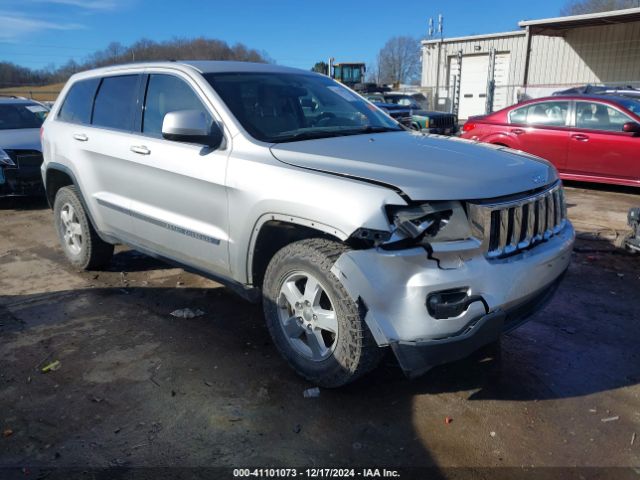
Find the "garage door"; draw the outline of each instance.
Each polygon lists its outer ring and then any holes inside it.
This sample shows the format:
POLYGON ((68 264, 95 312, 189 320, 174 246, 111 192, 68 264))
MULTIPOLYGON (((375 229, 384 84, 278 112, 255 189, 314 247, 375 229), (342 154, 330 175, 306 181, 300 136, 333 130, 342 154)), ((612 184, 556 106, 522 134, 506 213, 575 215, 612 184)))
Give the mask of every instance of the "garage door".
POLYGON ((460 87, 460 95, 459 118, 465 119, 473 115, 479 115, 485 112, 486 95, 489 61, 489 55, 477 55, 473 56, 464 56, 462 59, 462 69, 460 87))
MULTIPOLYGON (((459 119, 466 119, 470 116, 484 114, 485 110, 489 64, 489 55, 462 56, 462 69, 460 89, 459 119)), ((507 89, 510 64, 510 53, 500 53, 495 56, 494 79, 495 85, 493 110, 497 111, 511 104, 507 89)), ((459 71, 456 57, 452 57, 450 64, 450 85, 453 85, 453 75, 459 75, 459 71)))

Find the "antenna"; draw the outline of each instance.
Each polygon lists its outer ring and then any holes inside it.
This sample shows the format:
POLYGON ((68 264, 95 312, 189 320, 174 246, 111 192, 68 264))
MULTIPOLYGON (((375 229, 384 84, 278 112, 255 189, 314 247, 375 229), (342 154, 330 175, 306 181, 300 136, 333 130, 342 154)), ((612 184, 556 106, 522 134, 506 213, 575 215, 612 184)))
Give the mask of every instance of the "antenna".
POLYGON ((434 25, 433 18, 429 18, 428 23, 428 38, 431 39, 433 38, 434 30, 434 25))
POLYGON ((440 14, 438 16, 438 27, 437 31, 440 35, 441 39, 443 38, 443 16, 444 15, 440 14))

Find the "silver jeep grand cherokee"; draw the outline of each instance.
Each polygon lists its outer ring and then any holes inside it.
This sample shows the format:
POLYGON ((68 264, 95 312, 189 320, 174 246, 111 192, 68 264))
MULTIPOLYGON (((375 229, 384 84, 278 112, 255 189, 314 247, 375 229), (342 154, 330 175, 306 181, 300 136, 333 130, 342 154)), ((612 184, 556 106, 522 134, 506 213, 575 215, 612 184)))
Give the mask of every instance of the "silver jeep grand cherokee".
POLYGON ((111 67, 73 75, 43 126, 43 176, 60 241, 71 264, 88 270, 106 266, 118 242, 227 284, 250 301, 262 300, 267 327, 279 352, 298 373, 318 385, 336 387, 356 379, 376 366, 388 345, 409 377, 421 374, 434 365, 462 358, 519 325, 550 298, 568 265, 574 237, 556 170, 544 160, 504 148, 409 132, 369 102, 324 75, 272 65, 228 62, 164 62, 111 67))

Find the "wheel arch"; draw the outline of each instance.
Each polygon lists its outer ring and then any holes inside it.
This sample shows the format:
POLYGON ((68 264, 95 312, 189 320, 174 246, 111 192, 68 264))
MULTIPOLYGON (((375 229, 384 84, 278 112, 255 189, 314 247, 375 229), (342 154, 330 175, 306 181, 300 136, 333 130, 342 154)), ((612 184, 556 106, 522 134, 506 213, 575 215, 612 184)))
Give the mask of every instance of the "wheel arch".
POLYGON ((46 168, 44 178, 45 192, 49 206, 53 209, 56 195, 59 190, 64 187, 73 186, 77 191, 81 204, 90 223, 94 230, 101 239, 106 242, 116 244, 116 240, 103 234, 97 227, 91 211, 88 207, 84 194, 80 185, 77 180, 75 175, 69 167, 55 162, 49 162, 46 168))
POLYGON ((347 241, 348 235, 337 228, 316 221, 289 215, 271 213, 261 216, 256 223, 252 232, 247 255, 246 268, 247 279, 250 284, 257 287, 261 286, 269 262, 280 249, 293 242, 310 238, 323 238, 339 242, 347 241))
POLYGON ((56 194, 60 188, 72 185, 79 188, 74 176, 70 169, 63 165, 55 163, 49 163, 46 169, 44 182, 47 201, 50 207, 53 208, 56 194))

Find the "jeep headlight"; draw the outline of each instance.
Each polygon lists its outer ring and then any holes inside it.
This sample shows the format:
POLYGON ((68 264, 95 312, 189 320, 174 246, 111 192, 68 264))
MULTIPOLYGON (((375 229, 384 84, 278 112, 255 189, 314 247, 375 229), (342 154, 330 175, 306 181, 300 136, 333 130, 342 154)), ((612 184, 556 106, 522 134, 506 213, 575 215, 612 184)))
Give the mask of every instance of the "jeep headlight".
POLYGON ((0 148, 0 165, 7 166, 16 166, 16 165, 9 155, 8 156, 7 152, 0 148))
POLYGON ((471 236, 470 229, 466 214, 460 202, 454 201, 437 201, 411 206, 388 206, 387 211, 392 231, 391 238, 380 246, 387 249, 406 248, 411 245, 425 245, 430 243, 465 239, 471 236))

